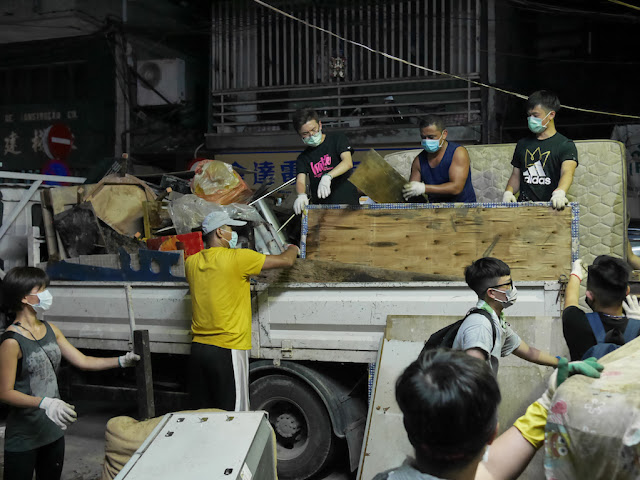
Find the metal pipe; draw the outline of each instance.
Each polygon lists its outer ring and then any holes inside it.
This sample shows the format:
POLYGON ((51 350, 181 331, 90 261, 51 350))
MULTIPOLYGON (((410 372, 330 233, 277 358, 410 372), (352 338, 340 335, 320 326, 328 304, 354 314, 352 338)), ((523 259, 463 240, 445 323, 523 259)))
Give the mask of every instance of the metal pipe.
POLYGON ((133 306, 132 293, 132 286, 129 284, 125 284, 124 286, 127 304, 128 317, 129 321, 130 331, 130 336, 129 349, 133 349, 134 333, 135 329, 136 331, 136 326, 133 306))
POLYGON ((286 236, 285 238, 284 233, 281 232, 280 223, 274 214, 271 209, 266 203, 264 199, 260 199, 252 203, 260 210, 263 217, 268 223, 272 225, 275 232, 278 237, 283 244, 287 243, 286 236))
POLYGON ((288 185, 292 183, 297 179, 293 178, 288 181, 278 187, 277 187, 271 191, 265 194, 259 198, 249 203, 249 206, 251 206, 265 198, 273 193, 277 192, 278 191, 288 185))

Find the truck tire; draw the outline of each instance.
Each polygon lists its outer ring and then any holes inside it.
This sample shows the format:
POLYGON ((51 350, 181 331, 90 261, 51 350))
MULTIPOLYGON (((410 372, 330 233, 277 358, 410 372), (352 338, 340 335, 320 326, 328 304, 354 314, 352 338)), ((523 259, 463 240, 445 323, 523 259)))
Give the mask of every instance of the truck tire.
POLYGON ((324 404, 312 388, 300 380, 283 375, 267 375, 252 382, 250 386, 250 396, 251 410, 266 410, 269 414, 269 420, 276 434, 277 446, 277 469, 279 479, 296 480, 305 480, 322 471, 332 460, 335 444, 330 418, 324 404))

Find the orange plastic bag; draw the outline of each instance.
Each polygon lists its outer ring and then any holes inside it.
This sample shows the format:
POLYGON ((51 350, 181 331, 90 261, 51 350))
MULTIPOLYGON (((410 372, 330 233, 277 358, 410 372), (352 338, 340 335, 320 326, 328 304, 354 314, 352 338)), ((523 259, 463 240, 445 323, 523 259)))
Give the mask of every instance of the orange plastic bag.
POLYGON ((194 167, 196 173, 192 181, 191 186, 192 192, 196 195, 208 201, 223 205, 227 205, 233 203, 245 203, 251 197, 253 193, 238 173, 234 171, 231 165, 224 162, 213 160, 204 160, 197 163, 194 167))

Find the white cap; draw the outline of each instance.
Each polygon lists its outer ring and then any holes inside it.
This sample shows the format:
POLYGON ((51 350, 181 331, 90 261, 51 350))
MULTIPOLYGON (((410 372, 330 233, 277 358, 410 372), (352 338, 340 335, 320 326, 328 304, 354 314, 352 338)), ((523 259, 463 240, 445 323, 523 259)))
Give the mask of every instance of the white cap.
POLYGON ((234 226, 241 226, 246 225, 247 221, 236 220, 232 219, 227 212, 221 211, 214 211, 206 216, 203 221, 202 226, 203 234, 206 235, 216 229, 221 227, 225 225, 234 226))

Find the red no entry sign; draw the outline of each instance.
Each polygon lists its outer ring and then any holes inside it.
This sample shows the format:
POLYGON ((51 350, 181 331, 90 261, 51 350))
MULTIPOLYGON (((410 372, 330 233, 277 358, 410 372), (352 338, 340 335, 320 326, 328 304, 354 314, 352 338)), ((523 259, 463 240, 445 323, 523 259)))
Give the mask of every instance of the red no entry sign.
POLYGON ((43 144, 44 152, 50 159, 65 160, 69 155, 71 151, 73 143, 73 137, 70 128, 63 124, 60 123, 49 126, 44 133, 43 144))

